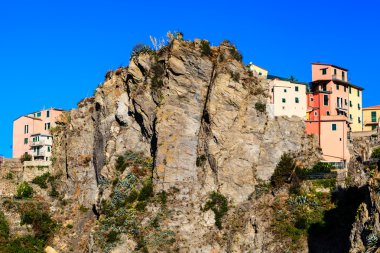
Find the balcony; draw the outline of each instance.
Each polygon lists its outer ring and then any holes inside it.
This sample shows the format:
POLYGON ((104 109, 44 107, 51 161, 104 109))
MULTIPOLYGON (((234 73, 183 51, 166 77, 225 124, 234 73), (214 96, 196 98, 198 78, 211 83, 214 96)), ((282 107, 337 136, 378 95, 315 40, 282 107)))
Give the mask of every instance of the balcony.
POLYGON ((376 121, 372 121, 374 120, 368 121, 364 121, 364 125, 378 125, 380 118, 376 121))
POLYGON ((33 152, 32 153, 33 158, 34 157, 47 156, 48 152, 44 150, 41 151, 33 152))
POLYGON ((34 146, 41 146, 52 145, 52 140, 42 140, 38 141, 33 141, 31 144, 32 148, 34 146))
POLYGON ((332 74, 332 79, 335 80, 341 81, 349 83, 349 82, 345 76, 345 79, 347 80, 342 79, 342 77, 341 76, 333 75, 332 74))
POLYGON ((348 107, 346 104, 345 106, 341 104, 335 104, 337 110, 341 111, 346 112, 348 111, 348 107))

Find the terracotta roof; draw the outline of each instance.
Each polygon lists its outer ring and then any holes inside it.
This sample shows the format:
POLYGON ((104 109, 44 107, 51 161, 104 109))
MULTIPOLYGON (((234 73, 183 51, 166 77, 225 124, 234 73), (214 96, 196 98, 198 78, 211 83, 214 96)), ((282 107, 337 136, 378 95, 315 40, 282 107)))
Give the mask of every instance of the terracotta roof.
POLYGON ((323 63, 315 62, 310 64, 315 65, 324 65, 329 66, 343 70, 348 71, 348 69, 343 68, 336 65, 331 64, 327 63, 323 63))
POLYGON ((350 86, 359 90, 363 90, 365 89, 361 87, 351 83, 335 79, 328 79, 326 80, 317 80, 312 82, 312 84, 321 84, 319 83, 325 84, 329 83, 330 81, 334 81, 333 82, 345 85, 350 86))
POLYGON ((371 106, 363 108, 361 109, 365 110, 378 109, 380 110, 380 105, 374 105, 376 106, 371 106))

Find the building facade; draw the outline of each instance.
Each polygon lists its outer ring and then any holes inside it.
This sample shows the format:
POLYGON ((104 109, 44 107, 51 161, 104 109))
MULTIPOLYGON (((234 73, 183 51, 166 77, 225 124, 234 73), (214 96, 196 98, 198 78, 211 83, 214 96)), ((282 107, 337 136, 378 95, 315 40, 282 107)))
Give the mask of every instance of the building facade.
POLYGON ((51 154, 52 141, 52 137, 50 133, 50 129, 56 125, 56 122, 59 116, 62 114, 63 110, 54 108, 43 110, 25 115, 18 118, 13 122, 13 158, 19 158, 26 154, 31 155, 33 160, 43 160, 47 161, 50 160, 51 154))
POLYGON ((364 108, 363 109, 363 121, 364 125, 363 130, 366 131, 370 131, 377 130, 378 126, 379 126, 380 116, 380 105, 375 105, 377 106, 372 106, 364 108))
POLYGON ((265 69, 256 65, 251 62, 250 62, 249 66, 248 64, 249 69, 253 74, 254 75, 258 77, 265 78, 267 78, 268 74, 268 70, 265 69))
POLYGON ((347 146, 349 131, 362 131, 363 127, 362 112, 362 88, 353 84, 348 81, 348 70, 331 64, 312 63, 312 74, 311 91, 307 93, 307 108, 306 133, 318 136, 320 146, 322 150, 324 160, 331 162, 342 162, 346 164, 350 157, 347 146))
POLYGON ((274 76, 268 76, 269 82, 269 87, 270 95, 269 102, 270 114, 274 116, 286 116, 290 117, 295 116, 305 119, 307 106, 306 100, 306 96, 307 84, 298 82, 287 79, 274 76))

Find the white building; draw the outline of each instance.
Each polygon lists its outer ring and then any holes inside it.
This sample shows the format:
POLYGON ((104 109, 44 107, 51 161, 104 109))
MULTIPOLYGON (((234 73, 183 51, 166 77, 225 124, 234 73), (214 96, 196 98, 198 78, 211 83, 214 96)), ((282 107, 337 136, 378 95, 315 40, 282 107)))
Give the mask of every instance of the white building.
POLYGON ((32 134, 31 137, 32 140, 31 145, 31 151, 32 159, 35 160, 39 160, 50 161, 51 155, 51 150, 53 142, 53 138, 51 135, 38 133, 36 134, 32 134))

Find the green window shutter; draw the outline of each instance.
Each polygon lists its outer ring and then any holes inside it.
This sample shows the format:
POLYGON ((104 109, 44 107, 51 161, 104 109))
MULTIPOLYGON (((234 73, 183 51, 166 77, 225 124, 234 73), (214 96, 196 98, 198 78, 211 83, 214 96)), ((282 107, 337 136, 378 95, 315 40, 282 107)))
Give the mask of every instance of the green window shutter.
POLYGON ((349 92, 351 95, 352 92, 351 87, 349 87, 349 92))
POLYGON ((295 103, 299 103, 299 98, 297 97, 295 97, 295 103))
POLYGON ((349 101, 350 107, 352 107, 352 101, 349 101))
POLYGON ((337 129, 337 125, 336 124, 332 124, 332 131, 336 131, 337 129))
POLYGON ((340 85, 336 84, 336 89, 339 90, 339 86, 340 85))
POLYGON ((377 122, 376 117, 377 119, 376 112, 377 111, 372 111, 371 114, 371 122, 377 122))
POLYGON ((282 103, 286 103, 286 99, 284 98, 282 98, 282 103))
POLYGON ((322 75, 326 75, 327 73, 327 69, 325 68, 326 69, 322 69, 322 75))
POLYGON ((28 144, 28 138, 24 138, 24 144, 28 144))
POLYGON ((360 90, 357 90, 357 96, 360 97, 360 90))
POLYGON ((297 91, 299 91, 299 87, 297 86, 295 86, 295 91, 299 92, 297 91))
POLYGON ((49 109, 46 113, 46 117, 49 118, 50 117, 50 113, 49 109))

